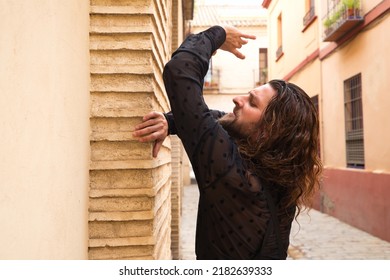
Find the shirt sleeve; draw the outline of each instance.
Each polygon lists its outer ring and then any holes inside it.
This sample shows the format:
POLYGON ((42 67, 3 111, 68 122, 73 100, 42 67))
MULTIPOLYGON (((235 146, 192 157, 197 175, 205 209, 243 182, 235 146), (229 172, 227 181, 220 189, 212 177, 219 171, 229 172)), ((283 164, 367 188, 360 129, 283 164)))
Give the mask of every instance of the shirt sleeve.
POLYGON ((228 172, 237 162, 238 152, 233 141, 219 123, 204 101, 202 93, 204 77, 208 71, 209 61, 212 55, 223 43, 226 37, 225 31, 222 27, 216 26, 200 33, 188 36, 179 48, 173 54, 172 59, 165 65, 163 76, 165 86, 170 103, 177 134, 181 140, 193 167, 199 187, 205 187, 209 186, 219 178, 228 172))
MULTIPOLYGON (((171 113, 173 112, 169 112, 167 113, 163 113, 167 121, 168 125, 168 135, 175 135, 177 134, 177 130, 173 114, 171 113)), ((218 119, 225 115, 226 113, 222 111, 216 110, 210 110, 210 112, 215 119, 218 119)))

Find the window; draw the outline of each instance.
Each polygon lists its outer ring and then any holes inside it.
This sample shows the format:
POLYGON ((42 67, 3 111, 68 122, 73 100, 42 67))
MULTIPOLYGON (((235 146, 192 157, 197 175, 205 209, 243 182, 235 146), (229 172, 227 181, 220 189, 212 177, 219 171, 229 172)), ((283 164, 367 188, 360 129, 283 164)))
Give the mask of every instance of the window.
POLYGON ((305 15, 303 19, 303 23, 304 29, 303 31, 314 21, 316 17, 315 14, 315 9, 314 0, 306 0, 305 3, 305 15))
POLYGON ((214 60, 210 59, 209 68, 207 73, 204 79, 204 94, 213 94, 218 93, 219 89, 219 78, 220 74, 218 69, 215 69, 215 67, 213 67, 213 61, 214 60))
POLYGON ((346 151, 347 167, 358 168, 364 168, 365 163, 364 158, 364 143, 363 122, 363 118, 361 86, 361 73, 349 79, 344 82, 345 120, 346 144, 346 151))
POLYGON ((206 87, 210 87, 212 82, 212 59, 210 59, 209 66, 208 70, 204 79, 204 86, 206 87))
POLYGON ((278 48, 276 52, 276 60, 280 60, 278 59, 283 55, 282 40, 282 14, 280 14, 277 19, 277 38, 277 44, 278 48))
POLYGON ((268 58, 267 60, 268 49, 266 48, 260 48, 259 51, 259 84, 262 85, 266 83, 267 83, 268 79, 268 58))

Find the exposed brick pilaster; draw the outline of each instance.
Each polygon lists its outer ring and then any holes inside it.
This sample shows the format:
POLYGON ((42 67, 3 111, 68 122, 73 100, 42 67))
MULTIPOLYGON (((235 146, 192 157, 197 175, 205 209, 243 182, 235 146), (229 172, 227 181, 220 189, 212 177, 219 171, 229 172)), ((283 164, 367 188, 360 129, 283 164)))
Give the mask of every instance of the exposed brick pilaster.
POLYGON ((164 89, 162 78, 163 67, 170 55, 171 37, 170 19, 171 15, 171 1, 147 0, 91 0, 90 20, 91 94, 91 134, 90 138, 91 148, 89 226, 89 259, 168 259, 172 258, 171 249, 171 147, 169 138, 165 142, 157 159, 152 157, 152 143, 140 143, 132 137, 132 130, 135 124, 140 122, 142 116, 152 110, 161 111, 169 111, 169 105, 164 89))

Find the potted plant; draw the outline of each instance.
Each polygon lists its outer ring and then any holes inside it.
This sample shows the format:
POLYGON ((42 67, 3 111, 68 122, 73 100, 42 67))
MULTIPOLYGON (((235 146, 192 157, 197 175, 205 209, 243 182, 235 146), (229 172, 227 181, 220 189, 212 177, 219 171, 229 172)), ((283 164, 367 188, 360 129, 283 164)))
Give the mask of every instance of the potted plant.
POLYGON ((340 19, 342 15, 341 12, 343 11, 339 10, 337 10, 331 15, 330 19, 331 23, 332 26, 335 22, 336 24, 340 19))
POLYGON ((352 18, 356 16, 359 16, 360 2, 360 0, 343 0, 343 3, 346 8, 347 17, 350 18, 352 18))
POLYGON ((328 17, 324 20, 323 24, 326 29, 327 29, 332 25, 332 21, 331 21, 330 17, 328 17))
POLYGON ((328 15, 328 18, 327 16, 323 22, 323 26, 324 24, 325 29, 324 31, 326 36, 327 36, 332 33, 333 29, 334 20, 333 20, 331 16, 330 18, 328 15))

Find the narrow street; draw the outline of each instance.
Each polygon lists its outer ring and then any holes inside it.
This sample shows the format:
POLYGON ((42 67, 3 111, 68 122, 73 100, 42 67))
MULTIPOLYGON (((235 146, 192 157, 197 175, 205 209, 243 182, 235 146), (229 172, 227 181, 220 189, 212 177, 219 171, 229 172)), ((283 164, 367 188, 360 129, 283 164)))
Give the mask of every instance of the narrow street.
MULTIPOLYGON (((310 210, 309 213, 305 212, 298 217, 298 223, 294 221, 290 239, 289 260, 390 260, 390 242, 387 242, 342 222, 335 218, 315 210, 310 210)), ((196 260, 194 251, 195 245, 195 234, 198 194, 197 186, 193 184, 184 187, 181 229, 180 233, 181 237, 181 260, 196 260)))

